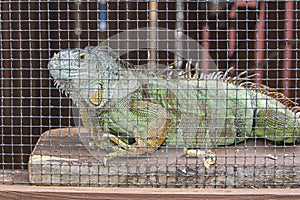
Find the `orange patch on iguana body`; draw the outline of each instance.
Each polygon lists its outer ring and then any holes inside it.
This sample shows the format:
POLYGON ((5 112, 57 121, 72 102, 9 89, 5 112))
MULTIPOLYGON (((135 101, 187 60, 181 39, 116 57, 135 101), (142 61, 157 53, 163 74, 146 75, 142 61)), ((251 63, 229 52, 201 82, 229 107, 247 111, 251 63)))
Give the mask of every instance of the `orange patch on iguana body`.
POLYGON ((89 96, 89 99, 92 104, 97 106, 101 104, 102 99, 100 94, 98 93, 100 92, 93 92, 95 93, 91 93, 89 96))

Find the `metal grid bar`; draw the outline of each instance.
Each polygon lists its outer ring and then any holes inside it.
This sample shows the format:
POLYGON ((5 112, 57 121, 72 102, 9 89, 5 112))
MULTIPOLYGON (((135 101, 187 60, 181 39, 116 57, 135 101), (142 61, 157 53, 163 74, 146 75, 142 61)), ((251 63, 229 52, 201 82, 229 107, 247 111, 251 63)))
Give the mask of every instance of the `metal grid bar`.
MULTIPOLYGON (((297 110, 298 92, 298 35, 299 3, 294 1, 277 2, 253 1, 200 2, 186 1, 63 1, 37 1, 1 1, 0 6, 1 27, 0 31, 1 99, 1 181, 6 184, 89 185, 131 187, 227 187, 263 188, 268 187, 299 187, 299 151, 298 114, 292 117, 290 111, 297 110), (116 55, 119 66, 123 76, 131 75, 116 87, 112 85, 114 78, 102 77, 102 70, 95 72, 91 66, 81 73, 93 72, 79 79, 78 92, 67 96, 54 86, 62 82, 49 71, 49 61, 58 55, 59 65, 68 59, 70 69, 75 48, 95 47, 100 45, 109 47, 108 52, 116 55), (102 166, 109 146, 115 149, 120 138, 126 145, 118 144, 123 150, 141 140, 147 143, 145 148, 148 154, 134 155, 132 159, 122 156, 102 166), (182 147, 196 147, 205 151, 213 151, 213 155, 198 155, 198 159, 182 156, 182 147), (139 130, 154 132, 165 140, 162 144, 151 145, 147 134, 135 136, 135 124, 139 130), (95 136, 91 134, 95 129, 108 131, 118 141, 101 141, 106 135, 99 132, 100 148, 93 147, 95 136), (252 84, 230 78, 237 76, 244 71, 250 80, 251 73, 259 73, 257 77, 251 79, 252 84), (230 141, 229 132, 219 133, 218 130, 235 129, 235 142, 217 142, 223 137, 230 141), (272 118, 271 123, 260 129, 255 126, 263 122, 261 116, 264 111, 266 118, 272 118), (217 71, 227 74, 215 89, 211 83, 223 78, 221 75, 204 75, 217 71), (116 110, 103 114, 101 104, 105 99, 110 105, 109 109, 116 110), (165 126, 167 137, 160 126, 169 116, 172 125, 165 126), (135 115, 133 110, 150 109, 145 113, 135 115), (216 154, 218 163, 206 164, 207 168, 202 164, 214 159, 216 154), (92 84, 95 73, 99 75, 95 88, 92 84), (235 101, 236 111, 228 106, 230 101, 235 101), (127 104, 124 93, 134 99, 127 104), (174 148, 172 139, 176 139, 181 135, 187 138, 179 138, 174 148), (152 119, 148 112, 155 112, 156 120, 152 119), (183 131, 172 135, 172 128, 183 131), (118 97, 104 96, 114 92, 118 97), (189 92, 194 90, 202 93, 197 95, 189 92), (236 83, 243 83, 246 87, 238 87, 236 83), (67 54, 58 52, 74 49, 67 54), (258 107, 266 101, 266 108, 258 107), (204 109, 205 115, 201 119, 200 114, 204 109), (222 102, 227 105, 222 112, 222 102), (82 96, 89 99, 82 103, 82 96), (281 143, 272 142, 276 137, 281 143), (173 101, 180 102, 174 108, 173 101), (212 131, 215 137, 207 136, 212 131), (167 110, 166 117, 161 110, 167 110), (260 84, 269 86, 264 89, 260 84), (207 125, 198 125, 205 121, 207 125), (195 139, 196 143, 188 141, 195 139), (269 88, 274 88, 278 93, 269 88)), ((90 50, 100 59, 106 52, 102 49, 90 50)), ((84 67, 85 56, 77 60, 84 67)), ((134 151, 143 145, 131 146, 134 151)), ((110 56, 103 62, 112 61, 110 56)), ((59 68, 61 77, 64 70, 59 68)), ((97 60, 90 58, 89 62, 97 60)))

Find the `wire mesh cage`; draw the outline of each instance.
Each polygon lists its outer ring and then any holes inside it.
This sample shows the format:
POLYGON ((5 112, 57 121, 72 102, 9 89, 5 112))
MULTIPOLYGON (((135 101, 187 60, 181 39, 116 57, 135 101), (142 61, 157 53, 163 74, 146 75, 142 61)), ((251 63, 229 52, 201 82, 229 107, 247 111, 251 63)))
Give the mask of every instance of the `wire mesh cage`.
POLYGON ((298 67, 299 3, 295 1, 222 1, 65 1, 0 1, 1 29, 0 33, 1 77, 1 182, 8 184, 145 187, 253 188, 299 188, 300 154, 299 142, 300 130, 298 99, 299 72, 298 67))

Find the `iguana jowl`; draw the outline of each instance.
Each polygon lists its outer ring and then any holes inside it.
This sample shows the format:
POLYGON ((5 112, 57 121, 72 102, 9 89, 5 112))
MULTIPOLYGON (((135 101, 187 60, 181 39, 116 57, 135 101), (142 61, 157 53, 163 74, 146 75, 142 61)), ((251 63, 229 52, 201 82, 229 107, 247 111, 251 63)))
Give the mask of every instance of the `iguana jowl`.
POLYGON ((228 70, 225 74, 221 72, 204 75, 198 78, 180 77, 173 79, 157 76, 153 73, 149 73, 144 69, 133 69, 128 67, 121 61, 115 57, 109 48, 99 47, 88 47, 83 49, 64 50, 54 55, 49 62, 48 67, 55 82, 65 93, 69 94, 80 110, 84 126, 91 129, 91 136, 96 146, 106 149, 110 145, 115 144, 109 155, 112 157, 124 155, 128 153, 133 155, 153 152, 162 145, 184 147, 188 149, 192 149, 210 146, 229 145, 243 141, 250 137, 263 137, 273 141, 279 141, 287 143, 293 143, 299 141, 300 131, 300 124, 298 112, 298 104, 288 99, 282 94, 262 85, 258 85, 247 80, 250 76, 245 76, 243 72, 237 77, 228 77, 228 70), (129 143, 128 137, 135 138, 135 143, 129 143))

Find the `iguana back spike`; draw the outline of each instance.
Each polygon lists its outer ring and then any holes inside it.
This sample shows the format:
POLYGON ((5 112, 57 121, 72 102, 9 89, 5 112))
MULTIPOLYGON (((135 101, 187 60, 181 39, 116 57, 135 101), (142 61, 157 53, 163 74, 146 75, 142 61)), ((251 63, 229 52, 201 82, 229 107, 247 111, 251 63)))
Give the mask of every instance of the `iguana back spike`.
POLYGON ((256 73, 248 75, 246 75, 247 71, 242 72, 238 75, 234 77, 230 77, 229 74, 230 71, 234 69, 233 68, 233 67, 230 68, 224 72, 214 72, 207 74, 201 73, 199 79, 197 80, 221 80, 226 83, 237 85, 244 88, 258 92, 272 98, 276 100, 284 106, 285 106, 290 110, 295 113, 296 113, 300 112, 300 108, 298 103, 293 101, 284 95, 283 93, 279 92, 272 88, 270 88, 263 84, 259 84, 252 82, 251 83, 251 78, 258 76, 258 74, 256 73))
POLYGON ((202 73, 201 72, 199 76, 191 76, 191 70, 192 70, 188 62, 186 68, 184 72, 180 73, 180 77, 183 77, 187 79, 208 80, 220 80, 226 83, 232 84, 258 92, 272 98, 276 100, 284 106, 285 106, 290 110, 295 113, 296 113, 300 112, 300 108, 298 103, 293 101, 284 95, 283 93, 279 92, 272 88, 270 88, 263 84, 258 84, 251 81, 251 78, 258 76, 258 74, 257 73, 251 74, 246 74, 249 72, 245 71, 244 71, 240 73, 236 76, 234 77, 230 77, 229 74, 232 69, 233 71, 233 67, 230 68, 224 72, 221 71, 209 73, 209 74, 202 73))
POLYGON ((279 92, 272 88, 270 88, 263 84, 258 84, 251 82, 243 82, 239 84, 242 87, 250 89, 260 93, 277 100, 279 102, 293 112, 296 113, 300 112, 300 108, 298 103, 293 101, 284 95, 283 93, 279 92))

